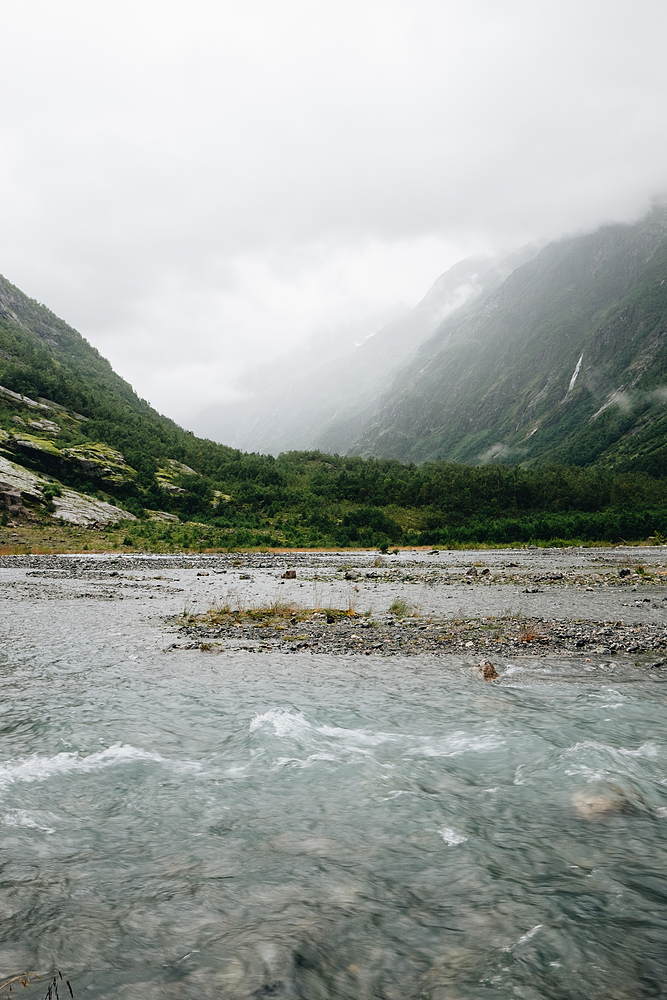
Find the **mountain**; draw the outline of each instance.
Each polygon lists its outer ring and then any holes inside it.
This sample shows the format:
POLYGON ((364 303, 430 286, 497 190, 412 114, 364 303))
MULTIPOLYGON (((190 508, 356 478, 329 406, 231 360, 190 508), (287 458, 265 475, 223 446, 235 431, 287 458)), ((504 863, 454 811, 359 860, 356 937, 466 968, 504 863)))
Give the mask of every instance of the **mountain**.
POLYGON ((237 458, 238 452, 212 442, 200 440, 151 408, 111 366, 77 331, 0 276, 0 492, 5 498, 5 506, 23 514, 53 510, 66 520, 92 523, 132 517, 151 507, 168 513, 182 506, 187 511, 189 491, 178 485, 181 478, 209 475, 237 458))
MULTIPOLYGON (((317 450, 268 455, 250 454, 197 437, 149 407, 78 332, 0 277, 0 546, 12 548, 22 530, 25 545, 135 547, 156 551, 231 550, 248 547, 381 547, 393 545, 495 543, 575 540, 662 539, 667 533, 667 481, 642 473, 618 473, 598 463, 590 467, 453 464, 442 460, 416 465, 394 460, 325 454, 317 450), (95 528, 85 538, 75 525, 95 528)), ((638 330, 637 343, 622 357, 616 349, 608 355, 618 367, 636 372, 636 388, 625 389, 632 402, 604 407, 590 426, 604 426, 609 410, 634 417, 641 399, 649 402, 645 424, 631 440, 631 444, 659 428, 663 380, 658 353, 649 350, 662 336, 664 250, 656 230, 646 223, 644 243, 607 235, 616 248, 617 282, 626 282, 622 311, 610 307, 585 351, 622 339, 629 326, 638 330), (636 278, 628 278, 628 256, 635 261, 636 278)), ((456 314, 463 350, 467 331, 503 294, 514 309, 517 296, 507 294, 525 267, 544 284, 544 268, 538 257, 509 274, 489 271, 487 289, 456 314)), ((565 391, 575 402, 588 373, 587 360, 578 365, 574 350, 565 391)), ((549 250, 556 271, 568 254, 562 247, 549 250)), ((532 290, 524 275, 517 287, 532 290)), ((441 329, 452 330, 455 313, 441 329)), ((571 333, 580 337, 581 327, 575 323, 571 333)), ((629 469, 638 459, 627 457, 629 469)))
POLYGON ((478 463, 491 460, 529 464, 555 462, 578 465, 599 463, 613 468, 643 470, 659 476, 667 473, 667 207, 657 206, 637 223, 606 225, 594 232, 553 242, 517 268, 498 286, 444 320, 378 400, 372 402, 356 420, 349 453, 391 457, 420 463, 440 457, 453 462, 478 463))
POLYGON ((198 439, 156 411, 144 400, 139 398, 133 388, 113 370, 109 362, 75 330, 44 306, 31 299, 0 275, 0 383, 14 393, 35 398, 33 409, 57 422, 60 442, 97 440, 123 450, 132 464, 140 465, 148 453, 156 460, 172 458, 206 467, 235 454, 232 449, 198 439), (67 418, 59 416, 66 411, 70 414, 67 418))
POLYGON ((243 449, 276 455, 287 450, 317 448, 332 452, 345 452, 355 439, 349 429, 357 416, 382 397, 396 377, 447 315, 463 307, 477 296, 498 286, 514 268, 538 252, 539 246, 526 247, 503 259, 476 257, 461 261, 439 277, 416 307, 403 316, 391 321, 351 351, 337 358, 304 364, 297 353, 280 365, 260 369, 256 374, 251 397, 244 401, 210 408, 199 415, 192 424, 198 431, 243 449))

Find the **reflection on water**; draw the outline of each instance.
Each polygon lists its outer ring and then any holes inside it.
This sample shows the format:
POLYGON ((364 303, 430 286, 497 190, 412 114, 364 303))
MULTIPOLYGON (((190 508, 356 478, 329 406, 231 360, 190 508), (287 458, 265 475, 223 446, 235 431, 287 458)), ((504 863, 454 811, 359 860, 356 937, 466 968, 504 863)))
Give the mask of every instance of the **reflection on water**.
POLYGON ((560 674, 558 664, 540 661, 540 675, 518 668, 490 686, 458 661, 253 656, 215 657, 152 653, 133 661, 87 642, 56 661, 31 650, 9 653, 4 662, 0 794, 2 798, 2 969, 8 973, 60 963, 80 997, 460 998, 514 995, 527 998, 625 998, 662 995, 667 969, 667 760, 664 728, 665 688, 657 682, 596 684, 560 674))

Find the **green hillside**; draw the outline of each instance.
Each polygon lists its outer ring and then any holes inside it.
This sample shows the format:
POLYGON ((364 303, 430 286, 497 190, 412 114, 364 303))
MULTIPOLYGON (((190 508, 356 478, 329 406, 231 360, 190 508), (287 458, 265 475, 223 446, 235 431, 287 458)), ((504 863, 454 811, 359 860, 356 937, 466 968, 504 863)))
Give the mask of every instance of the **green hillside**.
MULTIPOLYGON (((4 280, 0 278, 0 516, 6 531, 26 517, 31 525, 53 525, 63 488, 121 507, 119 537, 124 545, 159 550, 289 546, 390 546, 423 544, 524 543, 569 539, 620 541, 667 535, 667 480, 656 478, 630 455, 622 473, 603 463, 589 468, 553 464, 533 468, 495 464, 476 467, 439 460, 418 465, 397 460, 328 455, 318 452, 288 452, 276 458, 243 452, 195 437, 152 409, 76 331, 4 280), (31 471, 34 489, 10 510, 11 488, 2 479, 23 469, 31 471)), ((653 301, 636 281, 624 308, 646 326, 660 327, 662 295, 657 292, 653 301)), ((655 360, 636 383, 650 400, 661 380, 655 360)), ((596 334, 605 345, 620 322, 611 311, 596 334)), ((647 427, 634 436, 651 435, 652 402, 647 403, 647 427)), ((660 256, 653 255, 654 276, 660 274, 660 256)))
POLYGON ((490 459, 531 464, 557 462, 586 466, 597 462, 619 470, 645 470, 657 475, 667 474, 665 435, 667 428, 667 354, 667 210, 661 207, 634 225, 610 225, 590 234, 550 244, 531 261, 516 269, 495 292, 445 321, 358 430, 354 453, 388 456, 421 462, 441 456, 449 460, 476 463, 490 459), (582 362, 573 386, 569 387, 580 358, 582 362))

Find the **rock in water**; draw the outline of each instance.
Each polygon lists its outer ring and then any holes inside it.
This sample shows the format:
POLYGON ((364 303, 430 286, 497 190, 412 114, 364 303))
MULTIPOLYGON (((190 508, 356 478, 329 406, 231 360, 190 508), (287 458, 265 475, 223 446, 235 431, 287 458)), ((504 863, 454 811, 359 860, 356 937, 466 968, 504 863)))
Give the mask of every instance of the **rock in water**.
POLYGON ((571 803, 577 815, 584 819, 592 821, 616 814, 626 813, 632 811, 631 803, 621 789, 607 788, 603 790, 597 790, 593 789, 582 789, 574 793, 571 798, 571 803))

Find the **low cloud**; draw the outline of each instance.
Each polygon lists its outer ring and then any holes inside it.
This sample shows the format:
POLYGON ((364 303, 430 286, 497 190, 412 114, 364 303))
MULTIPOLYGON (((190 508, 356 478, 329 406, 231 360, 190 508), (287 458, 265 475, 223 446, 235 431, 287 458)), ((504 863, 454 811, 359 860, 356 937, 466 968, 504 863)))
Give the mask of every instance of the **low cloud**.
POLYGON ((497 443, 478 456, 479 460, 482 464, 486 464, 496 460, 503 459, 509 456, 512 450, 506 445, 502 443, 497 443))
POLYGON ((155 406, 182 420, 204 404, 236 398, 244 377, 257 363, 285 356, 317 334, 362 339, 399 306, 413 307, 439 273, 461 258, 636 216, 663 190, 667 173, 667 138, 660 127, 667 91, 663 54, 667 7, 656 0, 639 0, 628 19, 626 3, 560 3, 412 0, 341 0, 335 5, 257 0, 236 4, 197 0, 184 4, 118 1, 113 9, 81 0, 30 0, 3 10, 0 194, 0 272, 79 328, 155 406))
MULTIPOLYGON (((635 402, 640 398, 636 393, 633 400, 632 394, 624 389, 618 389, 611 393, 605 402, 599 409, 590 419, 592 421, 598 417, 607 409, 614 406, 618 407, 621 411, 627 413, 631 411, 635 402)), ((648 398, 643 393, 641 398, 648 398)))
POLYGON ((616 390, 610 394, 605 402, 600 408, 589 420, 593 421, 606 410, 611 407, 618 407, 623 413, 628 413, 638 406, 649 404, 664 406, 667 402, 667 386, 662 386, 648 392, 638 391, 630 391, 623 388, 616 390))

